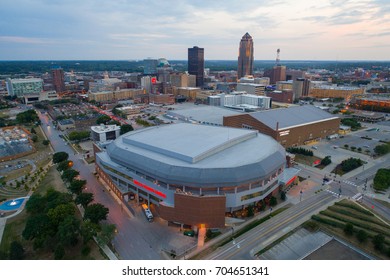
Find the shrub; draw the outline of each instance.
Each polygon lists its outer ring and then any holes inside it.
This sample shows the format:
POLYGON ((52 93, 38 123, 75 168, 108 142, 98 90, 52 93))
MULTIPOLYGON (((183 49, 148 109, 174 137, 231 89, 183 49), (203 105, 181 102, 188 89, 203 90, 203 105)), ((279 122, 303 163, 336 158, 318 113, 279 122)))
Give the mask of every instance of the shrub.
POLYGON ((384 235, 380 234, 376 234, 378 235, 375 235, 372 241, 374 245, 375 249, 381 252, 383 251, 384 247, 385 238, 384 235))
POLYGON ((349 236, 352 236, 354 231, 354 228, 352 224, 350 223, 346 223, 345 227, 344 228, 344 233, 349 236))
POLYGON ((364 243, 368 238, 368 235, 366 231, 364 230, 359 230, 356 236, 358 240, 360 243, 364 243))

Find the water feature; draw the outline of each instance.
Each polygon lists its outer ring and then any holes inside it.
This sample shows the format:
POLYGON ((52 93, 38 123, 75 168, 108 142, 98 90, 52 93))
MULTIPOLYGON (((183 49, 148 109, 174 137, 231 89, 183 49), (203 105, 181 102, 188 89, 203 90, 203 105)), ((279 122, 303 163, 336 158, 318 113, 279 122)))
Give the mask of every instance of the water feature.
POLYGON ((6 201, 1 204, 0 205, 0 210, 7 211, 17 210, 21 206, 23 202, 26 198, 24 197, 20 198, 19 198, 6 201))

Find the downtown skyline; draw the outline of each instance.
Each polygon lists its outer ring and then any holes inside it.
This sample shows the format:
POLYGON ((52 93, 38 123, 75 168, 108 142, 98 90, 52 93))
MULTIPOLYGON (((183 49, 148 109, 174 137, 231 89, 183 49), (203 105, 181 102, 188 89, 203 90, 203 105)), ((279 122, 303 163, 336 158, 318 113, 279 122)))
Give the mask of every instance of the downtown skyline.
POLYGON ((254 60, 275 60, 276 50, 281 48, 281 60, 389 60, 388 50, 390 46, 390 3, 385 0, 353 0, 349 1, 329 0, 310 1, 306 0, 290 1, 246 1, 245 5, 236 1, 152 1, 143 2, 121 0, 109 1, 87 0, 83 1, 67 0, 60 1, 46 0, 2 0, 0 27, 0 60, 138 60, 150 57, 156 58, 163 57, 172 60, 186 60, 188 48, 194 46, 204 48, 205 60, 237 60, 240 37, 247 32, 254 38, 254 60))

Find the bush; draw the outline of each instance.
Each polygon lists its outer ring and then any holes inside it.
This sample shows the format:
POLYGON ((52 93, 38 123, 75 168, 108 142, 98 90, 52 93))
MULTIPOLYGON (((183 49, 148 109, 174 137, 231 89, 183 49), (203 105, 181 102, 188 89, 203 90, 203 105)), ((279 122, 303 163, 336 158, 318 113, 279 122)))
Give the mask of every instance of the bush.
POLYGON ((277 205, 277 201, 276 197, 272 196, 270 199, 270 203, 269 201, 270 205, 271 206, 276 206, 277 205))
MULTIPOLYGON (((345 173, 355 169, 363 165, 363 163, 361 159, 355 158, 350 158, 343 161, 342 161, 340 165, 343 172, 345 172, 345 173)), ((351 149, 353 148, 352 146, 351 149)))
POLYGON ((344 228, 344 233, 349 236, 352 236, 354 231, 354 228, 352 224, 350 223, 346 223, 345 227, 344 228))
POLYGON ((285 150, 288 152, 294 154, 301 154, 307 156, 313 156, 313 151, 307 149, 294 147, 291 147, 285 150))
POLYGON ((383 191, 388 189, 390 185, 390 169, 379 169, 376 174, 374 178, 374 189, 379 191, 383 191))
POLYGON ((385 239, 384 235, 380 234, 376 234, 378 235, 375 235, 372 241, 374 245, 374 248, 379 251, 382 252, 384 248, 384 245, 385 239))
POLYGON ((281 200, 285 201, 287 197, 286 196, 286 192, 284 191, 282 191, 280 195, 281 199, 281 200))
POLYGON ((360 243, 364 243, 368 238, 368 235, 366 231, 364 230, 359 230, 356 236, 358 240, 360 243))
POLYGON ((324 166, 326 166, 330 164, 331 164, 332 160, 331 162, 330 156, 326 156, 326 157, 322 159, 320 164, 324 166))
POLYGON ((83 256, 86 256, 90 253, 91 249, 88 245, 84 245, 82 248, 81 253, 83 256))

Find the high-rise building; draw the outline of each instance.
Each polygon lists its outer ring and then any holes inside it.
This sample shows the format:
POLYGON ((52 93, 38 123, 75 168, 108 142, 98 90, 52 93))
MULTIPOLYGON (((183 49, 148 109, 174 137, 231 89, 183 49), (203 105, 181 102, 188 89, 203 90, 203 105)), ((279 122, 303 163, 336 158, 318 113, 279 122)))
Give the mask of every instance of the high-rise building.
POLYGON ((56 68, 52 68, 51 72, 52 76, 53 85, 56 92, 59 93, 66 91, 65 90, 65 77, 63 69, 59 67, 54 67, 56 68))
POLYGON ((43 80, 39 78, 17 79, 10 79, 8 78, 6 82, 7 91, 10 96, 14 96, 21 97, 27 95, 39 95, 43 90, 43 80))
POLYGON ((194 48, 188 48, 188 70, 189 74, 197 76, 196 77, 196 86, 199 87, 203 87, 204 71, 204 48, 200 48, 196 46, 192 47, 194 48))
POLYGON ((240 42, 239 50, 238 63, 238 79, 245 76, 249 75, 253 75, 253 65, 254 57, 253 44, 253 40, 249 33, 246 33, 242 38, 240 42))
POLYGON ((157 72, 158 60, 156 59, 148 58, 143 60, 144 68, 144 74, 147 75, 153 75, 157 74, 157 72))

